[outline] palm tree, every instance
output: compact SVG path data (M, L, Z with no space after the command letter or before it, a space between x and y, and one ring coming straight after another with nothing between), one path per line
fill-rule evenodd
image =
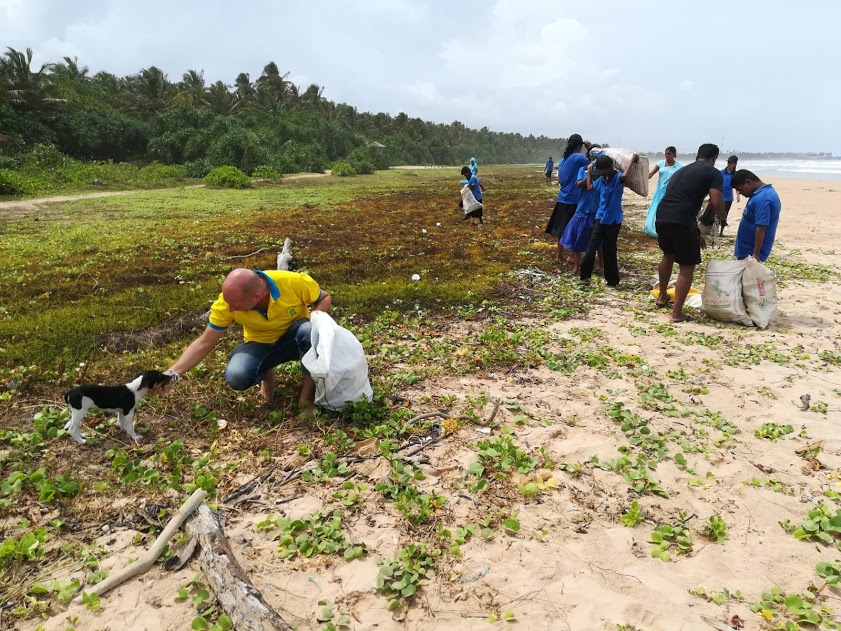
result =
M133 97L132 109L145 113L162 112L171 104L177 95L175 88L168 80L167 75L157 67L153 66L146 69L141 70L139 74L129 78L128 85Z
M215 114L226 116L236 115L241 110L241 104L236 94L230 92L228 86L221 81L217 81L207 89L202 98L203 103Z
M256 99L256 92L253 85L250 81L250 77L248 73L240 73L235 80L235 90L239 101L243 106L251 104Z
M65 55L63 64L56 64L53 69L53 76L62 79L72 81L87 82L90 78L88 75L89 70L88 66L79 66L77 57L71 58Z
M183 76L182 81L178 84L179 94L179 98L189 105L196 107L203 103L205 88L204 70L197 72L194 70L188 70Z
M64 102L66 100L53 97L54 87L50 80L49 72L53 69L54 64L48 63L43 64L37 71L33 71L32 66L33 51L28 47L24 53L8 46L5 56L0 59L0 92L4 101L17 108L34 111L49 109Z
M313 111L319 109L319 105L324 101L330 103L322 98L323 88L315 84L311 84L303 94L301 94L299 99L303 108Z
M298 98L298 91L296 86L286 80L290 73L280 75L277 65L273 62L269 62L264 68L263 72L255 83L257 102L264 108L269 111L282 109L282 105Z

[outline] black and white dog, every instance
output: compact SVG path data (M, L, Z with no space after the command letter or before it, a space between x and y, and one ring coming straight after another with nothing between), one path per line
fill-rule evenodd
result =
M80 432L80 427L88 409L95 409L117 413L118 426L126 432L137 444L141 440L135 432L133 419L138 402L151 391L156 393L166 386L178 380L178 375L151 370L142 373L128 384L113 386L83 384L67 392L64 397L71 410L71 418L66 424L64 428L78 444L85 444L86 435Z

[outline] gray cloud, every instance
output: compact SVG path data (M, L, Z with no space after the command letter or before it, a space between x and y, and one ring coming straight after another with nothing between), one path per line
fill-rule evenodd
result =
M455 4L441 0L365 0L359 3L255 0L235 3L207 0L129 2L125 0L0 0L0 45L34 49L40 63L75 55L94 72L102 69L125 75L156 64L177 81L186 69L205 69L206 79L231 82L240 71L256 78L270 59L298 82L323 85L327 98L350 103L364 110L399 112L443 122L458 120L470 126L557 136L577 131L591 138L641 149L657 149L669 143L687 152L706 140L743 150L808 150L841 152L841 131L836 121L841 84L833 67L837 23L841 23L841 3L829 0L794 3L783 0L760 0L658 3L603 0L598 6L566 0L498 0L488 3Z

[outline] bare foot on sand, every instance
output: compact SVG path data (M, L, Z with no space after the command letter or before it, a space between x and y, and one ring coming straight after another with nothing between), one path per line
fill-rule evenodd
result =
M266 371L264 379L261 383L259 391L258 397L262 405L267 406L272 404L274 399L275 383L275 372L273 369Z

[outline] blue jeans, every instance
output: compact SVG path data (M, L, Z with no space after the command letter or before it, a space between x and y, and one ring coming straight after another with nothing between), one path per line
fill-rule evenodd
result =
M226 383L234 390L244 390L263 381L266 371L282 363L300 360L311 347L311 321L305 317L294 321L286 332L274 343L245 342L238 345L231 353L225 374ZM309 373L301 366L305 375Z

